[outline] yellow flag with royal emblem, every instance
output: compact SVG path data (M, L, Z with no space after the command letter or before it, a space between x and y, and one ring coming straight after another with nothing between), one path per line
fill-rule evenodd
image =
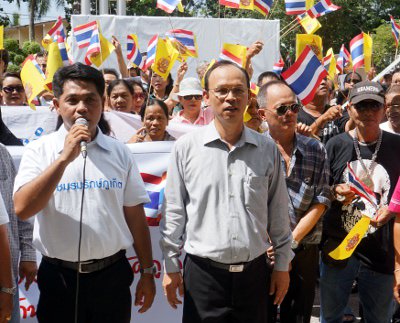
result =
M101 50L99 55L91 56L90 61L98 67L100 67L103 63L115 49L115 48L112 43L107 40L102 34L103 33L99 32L100 46Z
M22 67L20 75L24 88L29 106L34 110L36 110L35 106L32 102L40 94L45 91L45 77L39 66L38 67L33 55L29 55L25 60Z
M48 52L47 65L46 72L45 87L48 91L52 91L52 83L55 72L60 68L63 67L63 63L60 52L57 41L52 43L48 44Z
M300 25L303 27L307 34L314 34L317 30L321 28L321 25L317 19L318 18L312 18L306 13L300 15L296 18Z
M307 46L309 46L313 51L317 57L321 60L323 59L323 50L322 39L321 37L316 35L302 34L297 34L296 37L296 61L306 47Z
M354 226L350 231L346 237L336 249L329 253L329 256L336 260L343 260L349 258L353 253L360 242L365 235L368 229L370 222L370 218L364 215Z
M153 71L160 76L165 80L166 80L174 64L178 58L179 52L172 46L168 45L166 40L159 38L157 45L155 58L154 62L152 66Z

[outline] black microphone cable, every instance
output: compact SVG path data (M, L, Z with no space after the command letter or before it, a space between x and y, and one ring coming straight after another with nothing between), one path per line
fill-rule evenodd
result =
M86 155L84 155L83 160L82 186L81 202L80 211L79 229L78 248L78 267L76 277L76 284L75 305L75 313L74 323L78 323L78 313L79 291L79 282L80 274L81 250L82 236L83 220L83 206L85 189L86 173Z

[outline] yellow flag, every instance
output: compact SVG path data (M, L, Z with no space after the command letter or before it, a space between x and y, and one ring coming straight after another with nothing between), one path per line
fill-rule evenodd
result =
M177 6L178 11L183 13L184 12L184 8L181 1L180 0Z
M341 260L349 258L352 254L365 235L366 232L370 223L370 218L364 215L354 226L345 238L341 243L336 249L329 253L329 256L336 260Z
M53 44L53 38L49 35L47 34L42 40L42 45L44 49L49 50L49 46L52 42Z
M240 66L244 68L246 65L246 60L247 48L244 46L238 44L234 44L224 43L223 46L220 56L220 59L228 60L234 62Z
M57 42L54 42L48 45L48 52L47 65L46 72L45 87L48 91L52 91L52 85L53 77L55 73L59 68L63 67L63 64L59 48Z
M306 8L307 10L314 6L314 2L316 1L313 0L306 0Z
M254 0L241 0L239 4L239 9L252 10L254 10Z
M172 46L168 46L166 40L159 38L157 45L155 58L154 62L152 66L153 71L160 76L165 80L166 80L173 66L179 55L178 51Z
M297 34L296 37L296 60L300 55L307 45L313 50L317 57L321 60L323 59L323 55L322 38L316 35L301 34Z
M4 49L3 38L4 40L4 26L0 26L0 49Z
M334 79L336 72L336 60L334 55L333 50L331 47L327 52L326 57L331 56L330 65L329 63L328 71L328 75L331 80L335 80Z
M253 117L249 114L248 109L249 106L247 105L243 115L243 121L246 122L250 121L252 118Z
M297 17L297 20L308 34L312 34L316 32L317 30L321 28L321 24L319 22L316 18L312 18L306 13Z
M207 68L204 74L202 79L201 80L201 85L204 90L205 87L205 76L210 68L216 63L216 60L214 59L212 59Z
M99 68L108 57L115 49L111 42L109 42L99 31L99 35L101 51L100 55L92 56L89 60Z
M363 33L364 43L364 58L365 68L365 72L369 72L370 69L372 64L372 52L373 42L372 37L365 33Z
M32 102L35 98L45 90L45 79L38 69L34 64L29 56L24 62L20 74L27 98L29 104L32 109L37 110Z

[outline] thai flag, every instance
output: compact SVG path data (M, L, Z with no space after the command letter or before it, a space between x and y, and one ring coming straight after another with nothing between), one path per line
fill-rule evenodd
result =
M311 8L307 11L308 15L312 18L317 18L319 17L335 11L341 8L340 6L337 6L333 4L330 0L322 0L316 4Z
M90 44L93 31L97 28L97 23L96 21L92 21L92 22L78 26L73 29L73 33L76 39L78 47L81 48L88 47Z
M138 67L143 70L145 62L139 50L137 39L136 35L132 34L127 36L127 52L128 50L127 59L131 61L132 61L132 63Z
M309 46L306 47L297 60L291 67L282 74L282 76L304 105L308 104L312 100L317 89L323 79L327 76L327 72L317 57Z
M346 66L350 59L350 54L347 49L346 49L344 44L342 44L338 59L337 58L337 62L336 67L339 72L339 74L342 74L344 70L345 66Z
M148 194L151 201L143 206L144 208L147 220L149 226L158 226L161 216L161 211L162 205L164 198L164 193L166 181L166 171L161 177L146 173L141 173L142 178L144 182L145 188Z
M154 62L155 61L156 51L158 40L158 34L155 34L150 40L148 44L147 51L147 57L144 69L145 70L149 69Z
M286 14L289 15L296 15L304 13L306 10L306 1L304 0L285 0L285 4Z
M395 39L396 44L396 48L397 47L399 43L400 31L400 25L396 23L392 15L390 15L391 25L391 27L392 33Z
M351 163L347 163L347 167L349 171L349 180L348 184L349 184L351 190L356 194L370 202L376 209L378 208L377 203L377 201L375 193L358 178L355 173L350 164Z
M273 0L254 0L254 6L257 11L261 13L265 16L268 15L268 14L271 9L273 2Z
M240 0L219 0L219 4L229 8L234 8L238 9L240 6Z
M360 33L360 34L353 38L350 42L350 49L353 65L353 69L355 70L360 67L364 66L364 38L363 33Z
M54 24L48 32L47 34L54 40L52 41L58 41L58 34L59 34L65 39L66 37L64 27L62 22L62 18L59 16L56 23Z
M60 53L63 65L64 66L68 66L70 63L67 51L65 44L65 39L60 32L58 32L57 39L58 46Z
M157 4L156 7L168 13L172 13L180 2L180 0L157 0Z
M332 60L333 55L332 53L328 55L323 58L323 63L324 67L328 72L329 70L330 64Z
M278 75L280 75L281 74L285 64L281 56L279 60L279 61L274 64L273 67L272 71Z
M91 65L92 64L90 59L91 59L92 56L95 56L101 53L101 47L100 42L99 31L97 25L97 23L95 27L93 30L91 37L89 46L85 56L85 62L87 65Z
M196 56L197 56L196 45L195 40L195 36L193 32L188 30L180 29L174 29L167 32L166 35L168 37L173 41L177 41L186 47L187 50L192 54Z

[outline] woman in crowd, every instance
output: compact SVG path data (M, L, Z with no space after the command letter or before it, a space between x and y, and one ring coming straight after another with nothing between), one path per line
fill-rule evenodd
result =
M133 143L151 141L171 141L176 140L166 130L168 123L169 118L168 109L167 105L163 101L156 99L150 99L148 105L143 107L140 113L143 124L143 127L139 129L135 135L127 143Z
M119 79L111 82L107 89L108 100L109 100L108 104L111 109L122 112L131 113L133 106L133 99L134 91L132 87L129 82L123 79Z
M255 97L252 97L247 108L244 119L245 123L245 125L249 128L261 133L268 129L266 125L262 128L261 129L262 121L258 114L258 106L257 101Z
M3 80L1 84L1 105L8 106L21 106L26 104L26 97L23 85L19 73L12 72L8 72L3 75Z
M129 81L129 82L133 88L133 95L132 112L136 114L140 114L141 109L143 106L145 102L146 98L146 94L142 84L141 83L134 80Z

